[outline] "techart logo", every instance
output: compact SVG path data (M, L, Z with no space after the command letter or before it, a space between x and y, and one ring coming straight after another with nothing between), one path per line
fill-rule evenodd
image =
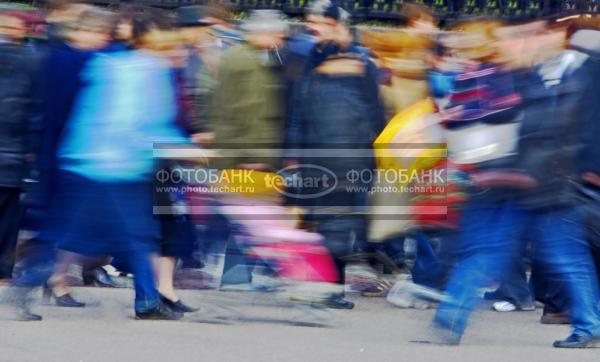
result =
M322 166L311 164L299 164L286 167L279 170L275 176L265 178L268 187L272 187L284 196L299 199L312 199L324 196L334 191L338 184L338 180L335 174L330 170Z

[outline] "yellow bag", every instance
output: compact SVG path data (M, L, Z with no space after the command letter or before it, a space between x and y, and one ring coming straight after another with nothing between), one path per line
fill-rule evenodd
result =
M396 170L406 175L411 175L432 167L446 156L445 146L442 142L443 131L435 119L434 106L430 99L425 99L411 105L394 116L373 144L378 170ZM398 178L395 184L384 178L375 180L373 184L374 192L370 195L369 204L369 221L368 238L373 242L382 242L406 233L413 227L413 222L410 218L410 201L413 195L407 192L382 191L397 189L398 186L406 186L411 180L407 178L402 179ZM397 218L381 217L381 215L397 215Z
M431 99L425 99L414 104L401 111L393 117L375 141L373 145L378 169L406 170L406 175L411 175L416 172L430 168L446 157L447 152L443 140L443 131L436 118L434 105ZM404 186L409 182L403 182Z

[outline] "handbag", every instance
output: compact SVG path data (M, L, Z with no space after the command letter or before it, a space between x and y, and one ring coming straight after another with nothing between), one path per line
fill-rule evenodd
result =
M395 115L374 142L374 150L377 167L381 171L392 170L410 175L432 167L446 158L446 151L442 136L442 129L434 115L435 108L433 102L429 99L424 99L406 108ZM381 191L385 190L395 190L406 185L411 181L406 179L393 182L385 179L376 180L372 185L376 192L370 194L369 207L370 222L368 239L375 242L380 242L405 233L413 227L413 217L410 202L412 195L408 192Z

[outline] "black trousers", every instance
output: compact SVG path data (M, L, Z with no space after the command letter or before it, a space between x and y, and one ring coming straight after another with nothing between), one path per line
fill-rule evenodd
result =
M15 261L18 227L21 212L19 203L19 199L21 191L19 188L4 187L0 187L0 278L11 278Z

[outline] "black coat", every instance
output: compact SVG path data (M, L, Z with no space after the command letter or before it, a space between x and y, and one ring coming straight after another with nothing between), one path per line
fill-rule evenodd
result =
M332 172L338 177L339 187L344 187L344 181L349 170L370 169L374 167L374 157L364 157L351 154L348 149L366 150L368 154L372 147L372 143L385 126L385 119L379 96L377 73L376 67L369 59L364 49L352 45L348 50L331 54L320 63L316 59L320 56L316 48L311 54L309 70L303 79L299 81L292 98L293 108L286 129L286 145L293 149L304 149L308 151L298 156L288 152L289 157L300 159L302 163L315 164ZM336 60L346 60L362 62L363 68L354 74L331 74L319 71L315 64L324 65ZM310 149L342 149L331 157L314 156Z
M36 61L33 52L29 49L23 46L8 44L1 44L0 49L0 187L13 187L20 188L28 170L28 164L26 160L26 155L35 153L40 126L37 105L34 101L35 79L35 69Z
M526 208L539 209L574 206L577 202L577 185L584 146L582 137L583 127L593 104L591 89L597 80L598 68L596 62L582 53L572 53L576 58L572 67L567 68L560 78L554 79L548 75L543 80L540 72L532 74L528 87L521 92L523 99L523 121L520 135L518 168L522 169L536 180L537 186L532 189L520 192L517 203Z

